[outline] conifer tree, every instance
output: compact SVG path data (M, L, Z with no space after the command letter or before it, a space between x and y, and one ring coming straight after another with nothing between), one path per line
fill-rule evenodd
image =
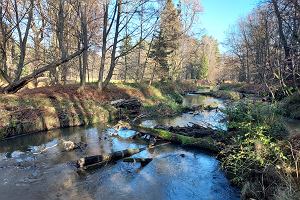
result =
M154 42L153 49L151 56L159 65L161 69L161 77L172 79L174 74L173 73L174 69L178 63L179 60L179 56L178 52L180 44L181 30L180 13L175 7L172 0L167 0L166 5L160 16L160 29L157 37Z

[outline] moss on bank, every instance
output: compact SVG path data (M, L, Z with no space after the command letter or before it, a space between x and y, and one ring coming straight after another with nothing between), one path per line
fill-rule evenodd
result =
M220 90L229 91L233 91L241 93L250 94L254 94L258 96L268 96L269 91L268 90L265 85L261 84L246 83L238 82L236 83L224 83L220 84L219 89Z
M176 84L167 82L165 83L155 83L152 87L145 84L111 84L106 91L100 92L95 85L88 85L84 90L80 90L78 85L60 86L48 87L22 91L14 95L0 95L0 139L25 134L65 127L87 125L97 123L104 123L116 119L117 110L110 105L110 101L120 99L137 98L144 104L144 112L149 115L159 114L166 114L173 115L179 112L181 108L182 97L179 93L193 86L184 84Z

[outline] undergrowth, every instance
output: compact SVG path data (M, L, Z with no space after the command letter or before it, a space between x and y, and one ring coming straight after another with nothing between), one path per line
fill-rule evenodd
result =
M287 97L281 101L280 106L281 110L282 110L284 115L287 117L293 118L296 119L300 119L300 95L298 93L294 93L294 94L288 97Z
M295 154L291 153L290 146L287 137L287 132L285 129L280 116L280 111L276 105L272 105L260 103L240 102L230 107L225 111L229 119L229 130L234 131L234 136L230 138L230 142L220 154L222 166L234 184L238 185L242 188L242 199L247 199L251 198L258 199L280 199L279 196L288 196L289 199L293 199L297 194L297 184L295 184L295 169L298 173L297 164L298 160Z

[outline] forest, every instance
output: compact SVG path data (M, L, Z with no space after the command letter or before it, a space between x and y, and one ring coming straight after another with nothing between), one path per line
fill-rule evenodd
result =
M300 196L300 0L261 0L250 2L227 2L232 10L224 12L223 19L218 19L211 26L220 27L232 13L238 13L238 4L248 8L249 12L243 12L243 16L234 15L235 21L223 31L224 39L204 26L208 13L218 12L217 7L223 7L214 1L201 0L0 0L0 199L201 199L238 199L297 200ZM217 10L209 9L211 5Z

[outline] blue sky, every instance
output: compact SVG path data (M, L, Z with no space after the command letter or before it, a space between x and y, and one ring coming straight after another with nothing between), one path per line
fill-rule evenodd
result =
M257 5L260 0L201 0L201 3L204 9L203 14L200 15L200 20L201 24L199 26L205 29L205 33L212 36L217 39L220 43L224 40L226 35L226 31L228 30L230 25L234 25L240 17L245 16ZM226 50L225 48L220 46L222 52Z

